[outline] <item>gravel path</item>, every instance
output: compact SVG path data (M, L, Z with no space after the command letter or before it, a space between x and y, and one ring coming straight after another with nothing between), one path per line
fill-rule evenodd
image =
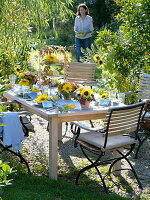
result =
M30 133L30 136L24 141L24 145L23 151L26 153L32 172L39 175L48 175L48 145L49 137L48 133L46 129L47 125L47 121L33 114L32 118L32 122L35 128L35 133ZM77 173L75 169L80 169L80 167L84 165L87 161L81 152L79 148L74 148L73 144L73 140L72 133L68 130L67 134L59 144L58 150L59 154L59 178L63 176L64 178L68 177L73 183ZM134 159L133 154L130 158L136 170L143 185L144 189L143 193L149 196L147 199L150 199L150 143L150 139L143 144L138 155L138 159ZM125 175L128 182L130 182L133 189L136 185L135 182L128 172L122 174ZM121 188L119 189L112 186L110 190L123 195L127 192ZM99 179L95 173L93 178L93 176L89 174L92 181L94 178ZM63 124L63 132L65 132L65 124ZM127 165L124 161L122 164Z

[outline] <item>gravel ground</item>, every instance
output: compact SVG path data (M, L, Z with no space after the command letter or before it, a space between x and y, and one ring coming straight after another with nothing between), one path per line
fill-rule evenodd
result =
M46 121L39 117L33 114L32 118L32 122L35 128L35 133L30 133L30 137L26 138L23 144L24 147L23 150L29 162L32 172L39 175L48 175L48 145L49 137L48 133L46 129L47 125L47 121ZM73 138L72 134L69 129L67 133L63 138L62 142L59 142L58 153L59 151L59 178L63 177L64 178L68 177L73 183L77 173L76 170L79 169L87 163L87 159L83 156L79 148L74 148L73 143ZM141 148L137 159L134 159L134 155L131 155L130 159L132 162L141 181L144 188L143 193L147 195L147 199L150 199L150 140L147 140ZM122 175L126 176L126 180L130 183L131 187L135 188L137 187L136 183L130 173L122 171ZM110 185L110 190L122 195L126 195L127 191L121 187L120 188ZM92 180L96 179L97 182L98 178L95 172L91 175L92 173L87 174ZM63 124L63 132L65 132L65 124ZM123 162L122 165L127 165L127 163ZM106 155L109 156L111 155Z

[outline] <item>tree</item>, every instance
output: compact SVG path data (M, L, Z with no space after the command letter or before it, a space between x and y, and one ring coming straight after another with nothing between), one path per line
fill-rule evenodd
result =
M149 70L149 52L150 30L150 25L149 10L150 4L149 0L136 0L138 1L130 0L126 0L118 1L120 0L115 0L116 4L121 7L121 12L115 17L121 24L118 30L114 33L111 29L105 28L99 32L96 41L95 41L98 47L98 50L103 60L103 69L107 74L109 78L109 82L120 91L132 90L136 88L138 82L136 78L139 77L140 72Z
M33 46L31 38L32 38L32 32L34 31L37 37L36 41L41 38L44 33L44 28L51 26L54 32L56 32L56 27L55 25L58 20L63 22L70 15L72 15L72 11L68 7L72 5L73 0L12 0L0 0L0 39L1 43L0 52L0 65L1 69L0 74L5 76L5 75L13 72L13 68L18 64L25 66L27 66L28 53L32 46Z

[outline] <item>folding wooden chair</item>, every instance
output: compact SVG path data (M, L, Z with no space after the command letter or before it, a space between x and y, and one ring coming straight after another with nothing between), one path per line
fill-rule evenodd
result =
M66 81L73 82L81 84L85 86L89 86L91 87L95 85L96 85L95 72L96 68L96 64L94 63L85 63L75 62L71 62L67 65L65 66L64 71L64 78ZM95 128L94 127L93 122L90 120L89 120L91 127ZM66 134L68 127L68 123L66 123L66 130L65 134Z
M101 180L106 193L108 193L108 190L106 186L105 180L106 176L102 176L102 175L98 166L106 164L110 164L108 172L109 177L113 172L123 170L131 170L133 173L138 183L139 186L142 190L142 185L131 163L128 158L134 148L137 141L137 133L139 129L141 116L144 106L144 102L121 107L110 108L106 117L105 126L97 132L93 131L83 132L85 133L80 133L81 126L72 127L72 131L75 136L75 142L74 144L76 148L79 143L81 149L83 153L90 163L91 164L80 170L76 178L76 184L78 184L79 179L82 173L92 168L95 168ZM114 165L122 160L124 158L128 163L131 169L124 169L124 168L113 170ZM107 151L114 151L114 150L118 152L119 156L115 157L109 159L104 157ZM131 147L126 149L126 153L122 153L121 149L126 146ZM89 152L94 154L98 156L93 160L88 152ZM130 133L135 134L134 137L130 137ZM100 159L103 158L103 160Z
M86 63L74 62L70 62L66 67L65 65L64 72L64 79L70 82L73 82L80 83L87 86L91 86L96 85L96 81L94 77L95 76L96 64L94 63Z
M138 97L139 101L143 101L145 102L145 106L144 111L142 116L141 125L141 130L138 135L138 140L139 142L138 147L135 154L135 158L137 158L138 153L142 144L149 138L150 134L150 74L143 73L141 76L140 80L140 84L139 89L137 92L138 93Z
M27 111L20 111L22 112L18 112L20 121L22 125L22 129L24 133L24 136L27 137L29 136L29 132L34 132L34 127L31 122L31 113ZM3 135L0 135L0 145L1 153L5 151L7 151L11 153L20 158L20 162L25 164L27 168L28 172L30 172L30 169L27 161L26 160L21 154L19 150L17 151L12 150L12 145L5 146L3 143ZM14 103L17 103L14 101L10 102L0 102L1 105L6 105Z

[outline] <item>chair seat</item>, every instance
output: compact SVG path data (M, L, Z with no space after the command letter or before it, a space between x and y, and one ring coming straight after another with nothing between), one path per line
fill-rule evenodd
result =
M144 120L147 119L149 119L150 121L150 112L146 112L145 117L144 115Z
M116 136L112 136L108 137L107 146L105 150L109 150L114 149L121 148L122 146L129 145L136 143L136 140L135 139L130 137L126 135L114 135ZM80 140L88 143L103 150L103 147L105 138L102 133L94 132L86 132L81 134L80 134L78 138L78 140Z
M30 132L35 132L34 127L30 120L25 116L23 116L22 119L22 121L24 125L28 130Z

